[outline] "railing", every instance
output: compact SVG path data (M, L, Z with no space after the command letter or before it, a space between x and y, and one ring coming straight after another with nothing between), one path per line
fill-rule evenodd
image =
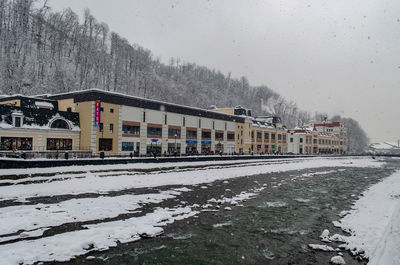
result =
M47 150L43 151L35 150L15 150L17 151L9 150L2 150L0 153L0 157L14 158L31 159L41 158L50 159L68 159L89 158L93 157L92 151L88 150Z

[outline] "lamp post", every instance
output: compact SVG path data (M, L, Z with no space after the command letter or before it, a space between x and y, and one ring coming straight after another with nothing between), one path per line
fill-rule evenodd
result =
M176 152L174 152L176 156L177 152L177 140L176 142L177 138L177 134L175 132L174 138L175 136L175 150L174 151Z

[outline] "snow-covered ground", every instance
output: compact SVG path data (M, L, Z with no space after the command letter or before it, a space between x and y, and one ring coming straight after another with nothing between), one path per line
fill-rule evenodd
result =
M361 253L365 252L364 256L369 257L369 265L389 265L400 264L400 171L397 172L365 191L363 196L357 201L352 210L339 221L334 223L345 231L351 232L351 236L346 238L345 247L355 253Z
M189 175L187 171L178 172L174 171L154 174L116 175L104 176L95 172L90 171L83 175L81 173L78 178L68 178L68 175L62 176L65 180L46 183L20 185L14 186L12 190L7 186L0 187L0 200L19 199L41 196L48 196L89 193L104 193L135 188L143 188L172 185L195 185L203 183L209 183L214 181L252 175L303 169L309 168L332 167L361 167L380 166L382 162L377 162L371 163L371 158L315 158L313 159L302 159L279 162L265 162L265 164L255 164L249 163L249 166L234 167L214 168L203 170L190 171ZM118 166L114 165L102 167L111 169ZM178 163L167 163L173 168ZM84 167L78 167L79 172L85 170ZM127 165L122 165L122 168L127 167ZM38 171L38 169L32 169L32 171ZM207 164L204 161L199 163ZM142 166L150 167L146 164ZM157 163L156 167L161 167ZM93 168L90 165L89 170ZM69 167L69 171L73 170Z
M19 170L0 170L0 175L23 174L37 174L33 177L24 177L28 183L23 184L18 180L4 180L13 185L0 186L0 200L5 201L28 202L28 204L16 205L0 208L0 257L3 264L29 264L39 261L68 260L76 256L85 254L93 250L105 250L118 244L138 240L143 237L152 237L164 232L162 227L179 220L191 217L212 209L219 208L219 204L225 204L222 209L228 211L235 207L240 206L243 201L253 198L261 192L273 187L264 186L243 191L230 197L211 198L202 205L187 205L183 202L173 208L154 207L145 213L142 209L148 204L158 205L164 201L173 199L183 193L192 192L191 188L184 186L200 185L205 190L210 183L219 180L228 181L233 178L252 175L295 170L325 168L340 168L338 171L348 167L380 167L384 163L368 158L313 158L273 161L245 161L240 165L214 166L224 164L220 162L195 162L152 164L137 164L73 167L64 168ZM43 236L41 235L60 225L89 222L91 224L82 224L82 228L67 232L58 232ZM71 199L66 198L52 203L32 203L34 199L46 196L55 197L63 195L73 195ZM154 187L151 192L144 194L129 193L121 195L111 193L133 189ZM319 175L328 174L332 171L325 171L312 174L301 174L292 176L292 182ZM135 169L151 168L151 166L176 169L146 173L129 171ZM205 168L179 170L178 167L204 164ZM399 177L391 177L392 183L387 184L394 190L400 182ZM124 219L116 217L125 214L137 214ZM397 189L397 194L393 193L392 200L396 202L400 189ZM383 247L381 257L392 250ZM46 180L50 182L36 183L29 183L29 181ZM47 177L48 173L61 172L65 173ZM352 223L343 219L342 223L351 227ZM364 238L354 239L354 246ZM384 231L387 235L391 238L390 233ZM391 246L391 241L384 246ZM116 173L112 170L123 170ZM278 207L272 204L267 207ZM285 185L284 181L277 185ZM225 164L232 164L231 160Z

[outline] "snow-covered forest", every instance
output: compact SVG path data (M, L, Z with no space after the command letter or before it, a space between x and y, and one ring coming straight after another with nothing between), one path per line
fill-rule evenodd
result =
M164 64L148 50L137 44L133 44L109 29L107 25L99 22L86 9L80 22L78 15L69 9L59 12L55 12L45 5L39 5L35 0L0 0L0 94L20 94L29 95L49 93L55 93L94 88L120 92L132 95L205 108L214 105L218 107L229 107L241 105L252 109L255 115L279 115L289 129L313 120L320 121L320 114L314 114L298 109L296 103L287 100L266 86L251 86L246 77L233 78L230 73L224 74L217 70L182 61L178 58L171 58L169 64ZM361 152L368 145L368 138L356 120L335 116L331 120L342 120L348 129L349 147L350 152Z

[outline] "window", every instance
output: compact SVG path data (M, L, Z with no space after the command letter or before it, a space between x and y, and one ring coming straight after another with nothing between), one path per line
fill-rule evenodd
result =
M197 138L197 131L193 130L187 130L186 133L186 138Z
M164 117L164 124L167 125L167 114L165 114Z
M317 144L317 139L313 139L313 143L316 144Z
M252 131L251 134L251 138L254 139L254 131Z
M202 131L202 139L211 139L211 132L209 131Z
M225 122L225 130L227 130L227 122Z
M143 115L143 122L146 122L146 112L144 110Z
M112 151L112 139L106 138L100 138L99 141L99 151Z
M280 134L278 134L278 141L281 141L282 139L282 135Z
M99 123L99 132L103 132L103 123Z
M213 121L212 126L213 129L215 129L215 121Z
M168 131L168 135L169 137L173 137L177 136L175 137L179 138L181 137L181 130L179 129L175 129L169 128Z
M224 138L224 133L222 132L215 132L215 140L222 140L223 142Z
M235 134L233 133L227 133L227 137L228 141L232 141L235 140Z
M264 138L265 140L269 140L269 133L264 133Z
M180 143L168 143L168 150L170 154L174 154L176 152L178 154L180 154L181 153L180 149L181 151L181 147Z
M275 134L273 133L271 133L271 140L275 140Z
M109 126L110 133L113 133L113 125L111 122Z
M134 147L134 143L132 142L122 142L122 151L131 151L135 150L133 149Z
M47 138L47 150L72 150L72 139L54 138Z
M283 141L286 141L286 134L282 135L283 139Z
M290 142L293 143L293 137L290 137Z
M201 119L199 119L199 128L201 128Z
M103 112L104 110L104 108L102 107L100 107L100 111Z
M21 127L21 117L15 117L14 120L14 127Z
M138 135L140 135L140 126L126 125L123 124L122 127L123 134Z
M112 108L110 108L110 113L114 113L114 109Z
M299 142L300 140L300 143L303 143L303 138L300 138Z
M183 117L183 121L182 122L183 126L185 126L185 117Z
M27 137L1 137L1 150L32 150L32 146L33 138Z
M70 107L68 107L67 110L67 112L72 112L72 108Z
M147 136L152 136L161 137L162 135L162 128L152 127L148 127L147 130Z

